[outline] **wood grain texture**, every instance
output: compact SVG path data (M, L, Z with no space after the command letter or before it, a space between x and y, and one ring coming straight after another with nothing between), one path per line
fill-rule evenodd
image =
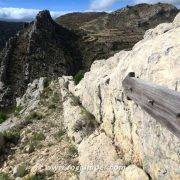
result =
M174 134L179 138L180 138L180 92L168 89L168 88L154 84L135 78L135 74L133 73L129 73L129 74L124 80L122 83L123 85L124 91L127 97L132 100L136 103L149 114L155 119L167 128Z

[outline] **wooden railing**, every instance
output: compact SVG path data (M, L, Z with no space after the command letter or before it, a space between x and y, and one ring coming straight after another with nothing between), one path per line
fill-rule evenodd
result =
M132 100L137 104L144 110L160 123L170 130L173 134L180 138L180 92L168 89L168 88L140 80L139 78L135 78L135 73L132 72L128 74L128 75L122 82L125 94L129 100Z

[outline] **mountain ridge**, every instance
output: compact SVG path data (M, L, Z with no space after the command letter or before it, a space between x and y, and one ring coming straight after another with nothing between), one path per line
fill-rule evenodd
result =
M87 19L85 18L81 19L84 25L78 29L74 29L63 26L63 24L57 24L51 17L49 11L46 10L39 12L34 21L25 25L24 29L18 32L14 37L9 40L0 56L1 67L0 68L0 104L1 108L15 105L16 98L23 95L29 83L31 83L35 78L46 77L52 78L64 75L75 75L80 71L88 71L94 61L98 59L106 59L121 50L130 50L136 42L143 38L144 33L147 28L152 28L160 23L171 21L179 11L178 9L171 5L164 4L158 3L160 4L152 5L143 4L133 7L128 7L108 14L106 13L97 13L88 14L88 18L92 20L88 23L84 23ZM99 17L93 20L91 19L98 16ZM80 12L77 16L82 15ZM142 18L146 16L146 20ZM72 17L70 19L71 22Z

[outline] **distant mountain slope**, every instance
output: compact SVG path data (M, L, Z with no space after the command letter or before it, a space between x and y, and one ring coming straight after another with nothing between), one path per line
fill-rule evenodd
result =
M161 23L168 22L172 22L174 18L179 11L177 8L172 5L168 4L159 3L154 5L145 4L141 4L133 6L128 6L125 8L115 11L111 13L107 13L97 17L98 18L89 21L87 17L87 21L82 21L78 29L83 35L83 40L84 46L82 46L83 50L83 55L86 55L85 60L89 62L88 66L96 59L100 59L107 58L119 51L123 49L130 50L133 46L133 45L143 38L145 31L156 26ZM71 30L73 26L75 31L77 31L76 21L80 16L79 14L67 14L67 15L60 17L61 21L57 21L60 25L64 25ZM84 20L86 20L87 13L80 13ZM69 23L63 23L67 21Z
M57 18L56 21L57 23L67 28L76 29L80 27L85 23L95 19L99 17L103 16L107 14L106 12L87 12L83 13L77 12L73 12L75 13L71 13L63 15Z
M137 31L144 30L151 28L157 24L161 22L163 22L172 21L179 10L175 7L172 5L159 3L154 5L145 4L141 4L133 6L126 6L128 7L113 12L100 17L92 21L84 23L80 28L90 33L94 34L101 33L108 30L112 33L114 32L121 31L123 31L119 33L136 33Z
M8 22L0 21L0 50L4 47L6 42L10 37L14 36L17 32L23 28L23 24L25 23L17 22Z

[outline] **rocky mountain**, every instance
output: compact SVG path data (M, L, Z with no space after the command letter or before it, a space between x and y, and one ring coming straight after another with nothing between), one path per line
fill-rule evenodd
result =
M4 48L6 43L10 37L14 36L17 32L23 28L24 23L16 22L8 22L0 21L0 51Z
M158 84L180 92L180 50L180 12L173 22L160 24L156 28L146 31L143 40L139 41L130 51L121 51L108 59L95 61L78 85L76 86L72 76L64 76L51 80L42 77L33 81L28 87L24 95L18 99L16 110L0 127L0 173L0 177L23 179L23 180L32 179L78 179L82 180L95 179L147 180L176 179L180 179L179 168L180 163L179 159L180 145L180 139L145 112L142 108L132 101L128 101L122 86L122 82L129 72L135 72L139 79L144 80Z
M53 21L50 15L49 11L41 11L37 16L35 21L29 24L21 31L15 36L9 40L2 54L2 63L0 72L1 90L0 98L1 106L3 103L6 107L12 104L11 100L17 97L22 95L27 87L28 83L41 76L54 77L76 73L80 69L81 61L81 55L77 47L76 43L78 36L66 29L60 26Z
M145 4L141 4L133 6L127 6L126 8L120 9L111 13L105 13L100 16L89 21L81 21L81 23L76 24L76 21L74 19L81 19L89 20L83 17L85 16L90 17L86 13L82 14L68 14L57 19L57 22L67 28L71 29L75 26L74 30L77 30L77 25L79 30L83 33L83 40L82 44L84 44L82 48L83 53L84 57L89 63L87 69L94 60L107 58L111 56L117 52L124 49L128 50L132 48L134 44L143 38L145 31L156 26L161 23L167 22L171 22L179 11L177 8L169 4L165 4L160 3L153 5Z
M25 25L24 29L8 41L8 42L0 57L1 66L0 71L0 107L8 107L15 104L15 99L20 96L22 96L26 89L28 84L38 77L57 77L63 75L76 75L80 70L87 71L95 60L99 59L103 59L111 56L118 51L124 49L129 49L142 38L146 29L151 28L162 22L169 22L174 18L178 11L174 6L166 4L160 4L152 5L143 4L125 8L111 13L75 13L63 16L57 20L61 24L59 25L53 21L48 11L43 11L38 14L35 21Z

